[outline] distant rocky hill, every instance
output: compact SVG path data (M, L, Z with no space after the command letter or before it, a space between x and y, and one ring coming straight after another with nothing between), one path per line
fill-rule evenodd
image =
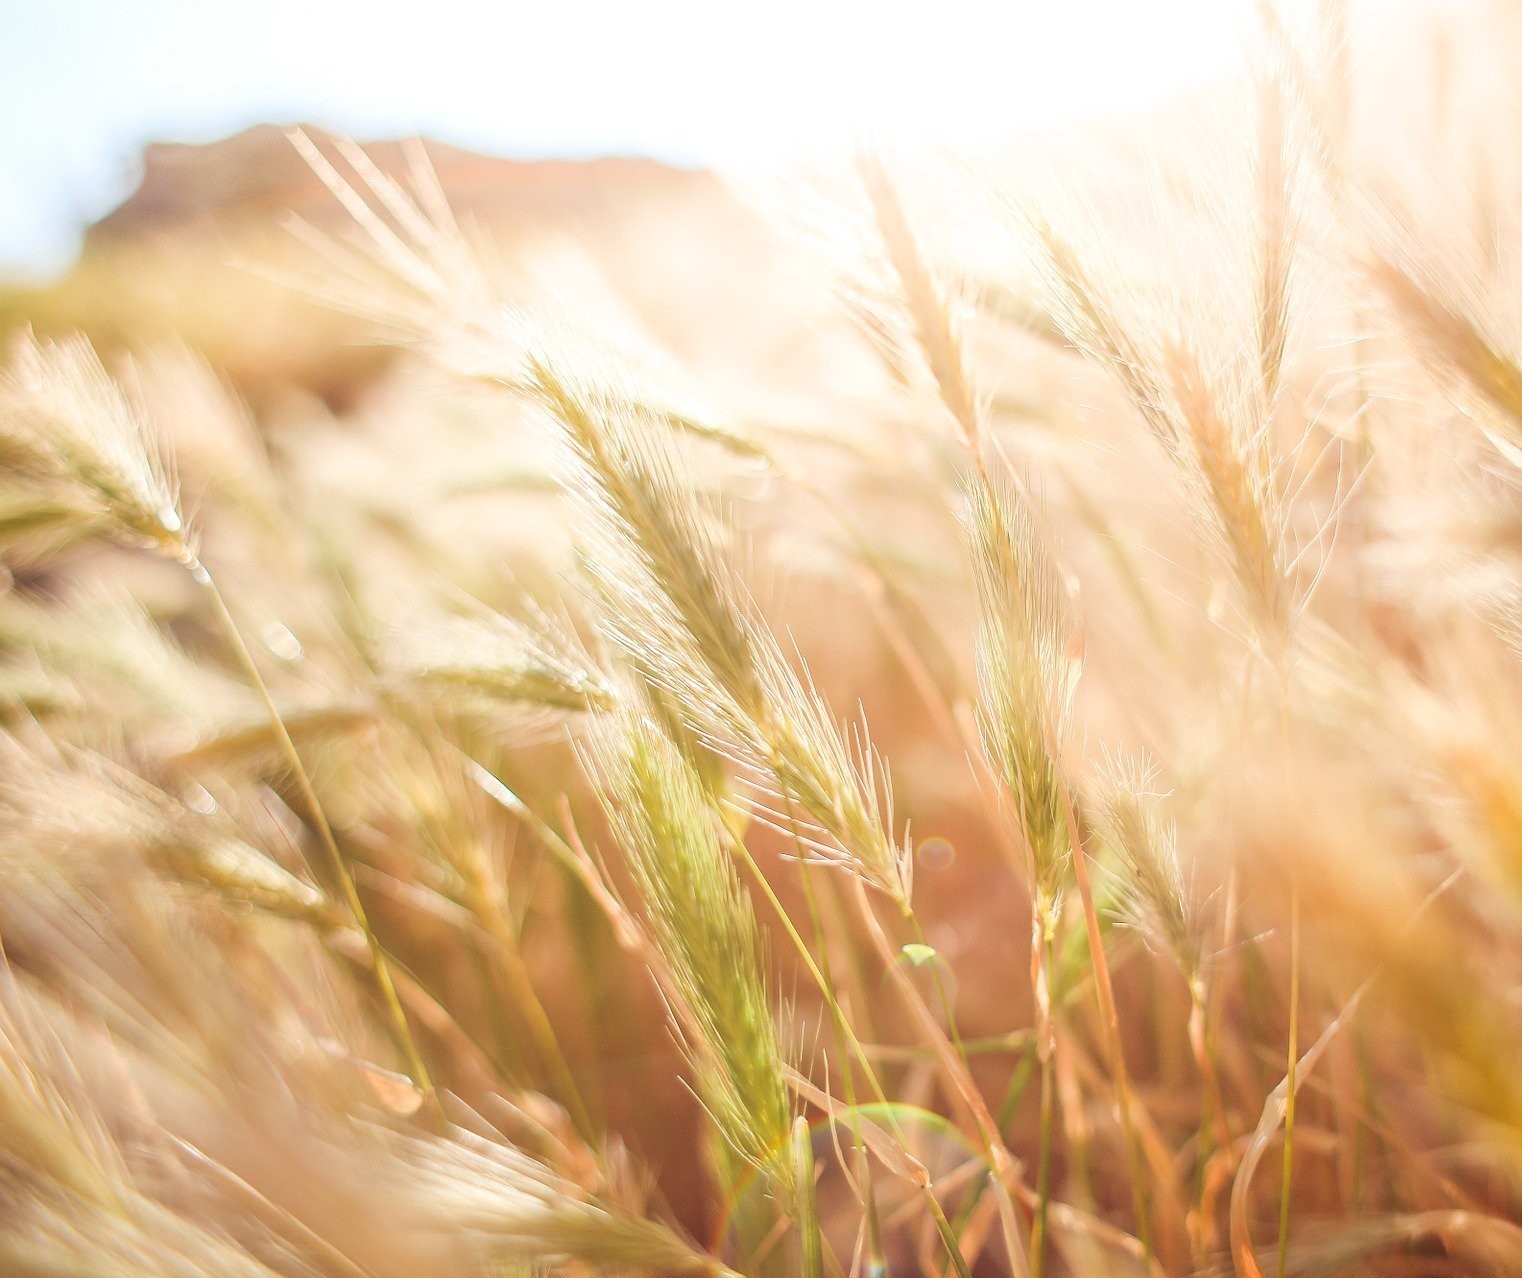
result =
M0 331L23 322L43 333L82 330L107 352L169 340L187 342L258 406L291 387L314 393L339 412L362 394L392 357L368 344L365 324L329 311L264 275L308 274L322 263L288 231L292 212L329 236L343 236L353 219L292 142L292 127L261 125L209 144L153 143L144 150L140 185L122 204L88 229L79 262L55 287L0 291ZM422 158L456 217L482 245L508 289L568 251L580 258L582 277L596 277L670 351L700 364L761 367L787 327L776 322L776 304L789 305L796 282L783 283L776 244L714 174L639 158L516 160L484 155L439 142L382 140L360 144L369 161L410 189ZM352 178L332 132L301 126L321 152Z
M156 234L222 230L271 221L291 211L320 226L341 221L346 215L292 143L290 127L258 125L211 144L151 143L142 154L142 177L136 192L86 231L86 251L96 251ZM617 218L633 204L667 200L714 199L720 195L718 182L707 172L678 168L643 158L618 157L583 160L515 160L480 154L431 140L412 143L386 140L362 143L363 152L384 172L406 182L418 157L427 161L454 210L495 227L535 227L552 224L572 233ZM335 155L334 136L317 126L299 126L325 154Z

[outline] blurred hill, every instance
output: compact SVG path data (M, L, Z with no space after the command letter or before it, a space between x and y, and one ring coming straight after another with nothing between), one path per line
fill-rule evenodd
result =
M234 232L293 213L320 227L342 226L347 216L291 142L289 129L260 124L213 144L151 143L142 154L142 178L136 192L86 231L85 252L96 253L164 234ZM708 175L637 158L519 161L487 156L426 139L412 145L392 140L365 143L363 150L382 171L404 180L420 158L432 169L457 213L497 227L528 229L548 224L596 230L636 202L709 195L714 184ZM302 130L330 152L333 140L320 129L305 125Z
M144 150L139 188L86 232L79 262L52 286L0 288L0 329L27 323L42 334L81 330L106 352L176 340L190 345L258 409L267 409L291 387L312 393L342 415L395 356L368 344L366 324L331 312L279 279L310 276L320 264L289 229L292 215L326 235L341 237L352 219L295 147L287 128L262 124L211 144L154 143ZM578 257L581 275L597 278L665 346L703 364L726 363L725 351L757 353L754 343L779 330L739 316L715 326L715 308L732 315L736 298L745 298L750 316L767 289L779 290L775 254L758 221L709 173L637 158L518 161L480 154L434 141L362 143L363 152L383 172L411 188L420 162L431 170L456 217L509 287L543 273L543 262ZM324 154L337 158L333 135L309 125L304 130Z

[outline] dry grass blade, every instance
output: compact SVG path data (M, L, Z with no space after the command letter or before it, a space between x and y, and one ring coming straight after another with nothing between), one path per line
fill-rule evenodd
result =
M1499 414L1513 449L1522 441L1522 367L1482 317L1483 306L1461 282L1442 279L1431 265L1401 249L1374 250L1365 268L1372 283L1387 299L1430 368L1442 381L1466 387Z
M132 1278L187 1278L212 1271L236 1278L314 1278L318 1271L291 1255L270 1266L218 1227L181 1213L155 1195L174 1183L177 1168L153 1163L164 1155L139 1115L113 1114L101 1105L96 1088L120 1086L111 1062L81 1056L81 1035L45 998L20 983L8 964L0 964L0 1125L7 1137L0 1175L8 1208L0 1228L0 1258L7 1272L26 1278L107 1270Z
M399 1144L392 1188L420 1230L461 1238L464 1252L493 1267L514 1261L550 1264L567 1259L594 1265L668 1273L725 1273L724 1267L660 1223L632 1215L588 1195L541 1164L517 1151L461 1133L448 1140L408 1140Z
M1465 1272L1501 1278L1514 1272L1522 1261L1522 1227L1508 1220L1468 1210L1457 1209L1403 1214L1315 1231L1321 1236L1305 1238L1292 1252L1286 1272L1296 1278L1312 1278L1339 1273L1383 1255L1390 1261L1409 1256L1418 1264L1435 1252L1451 1260Z
M901 287L903 298L919 345L946 408L956 422L967 448L975 455L981 451L981 411L974 397L966 356L950 303L929 267L896 192L881 162L870 158L861 163L862 178L870 198L887 255Z

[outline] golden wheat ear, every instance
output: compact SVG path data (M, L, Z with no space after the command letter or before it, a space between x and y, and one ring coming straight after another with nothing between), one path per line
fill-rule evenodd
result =
M381 644L379 660L397 691L413 690L414 694L485 698L562 716L611 709L616 697L607 679L591 668L591 661L565 633L551 634L548 619L542 616L532 625L463 598L454 611L415 615L392 626Z
M125 538L181 554L188 529L177 507L176 489L162 458L159 442L140 405L132 403L107 373L90 344L80 336L60 342L40 341L27 334L14 341L7 366L0 378L0 459L6 463L8 481L36 512L35 518L99 528Z
M968 357L949 296L925 256L881 159L865 156L859 165L888 260L900 286L903 305L920 352L936 386L941 401L962 435L962 441L975 456L981 452L983 411L975 395Z
M1208 958L1207 947L1213 924L1178 847L1176 826L1169 816L1168 796L1159 791L1155 765L1118 753L1110 754L1093 805L1093 817L1100 846L1110 855L1115 887L1113 913L1118 922L1139 932L1156 951L1170 956L1187 983L1197 981Z
M985 750L1008 790L1028 852L1031 882L1040 901L1055 902L1067 880L1071 846L1064 808L1061 750L1068 732L1077 671L1073 663L1073 632L1065 611L1065 591L1055 564L1015 496L992 479L971 483L967 518L980 606L978 654L980 677L979 721Z
M687 731L738 766L758 797L758 810L785 830L800 831L805 854L849 868L902 902L908 900L910 862L891 834L891 801L878 761L860 733L857 744L846 737L807 678L796 670L726 557L720 513L683 478L667 424L654 415L560 378L551 368L536 371L539 394L561 428L569 459L567 482L579 508L587 561L601 606L599 620L608 642L677 709Z

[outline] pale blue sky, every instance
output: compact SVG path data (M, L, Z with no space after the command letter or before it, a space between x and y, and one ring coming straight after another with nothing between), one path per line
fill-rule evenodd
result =
M204 0L0 0L0 271L38 273L67 263L81 227L131 189L135 153L146 139L206 141L258 121L313 121L369 138L417 131L468 146L523 155L640 152L681 161L719 162L771 155L828 137L906 132L959 138L1157 99L1186 79L1217 71L1232 54L1246 0L937 0L935 4L861 0L512 0L491 4L457 0L270 0L256 5Z

